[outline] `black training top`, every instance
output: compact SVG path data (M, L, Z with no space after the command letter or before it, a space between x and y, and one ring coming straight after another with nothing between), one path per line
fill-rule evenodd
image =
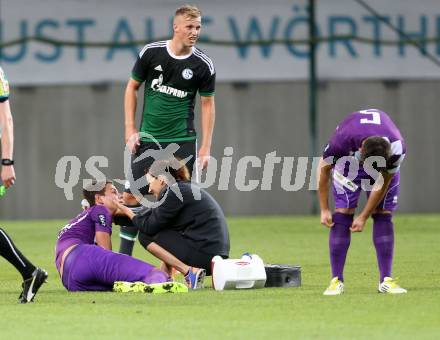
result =
M199 250L210 255L214 255L229 256L230 245L228 227L222 210L219 205L209 193L190 182L178 182L170 187L164 188L160 195L159 200L165 199L158 207L152 209L146 208L139 212L133 219L133 224L138 227L140 231L153 236L162 230L169 229L176 230L199 246ZM180 192L182 200L178 197ZM193 194L193 188L196 195Z

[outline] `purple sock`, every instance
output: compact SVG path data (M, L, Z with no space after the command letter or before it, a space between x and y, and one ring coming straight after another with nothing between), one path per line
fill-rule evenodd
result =
M330 228L329 240L330 258L332 273L332 277L337 277L343 282L343 273L347 252L350 244L351 238L351 233L349 229L353 221L353 214L334 213L333 218L334 226Z
M391 277L392 263L393 259L394 241L394 232L392 218L392 214L373 214L372 217L374 222L373 225L373 240L376 250L377 258L380 274L380 282L382 282L385 277Z

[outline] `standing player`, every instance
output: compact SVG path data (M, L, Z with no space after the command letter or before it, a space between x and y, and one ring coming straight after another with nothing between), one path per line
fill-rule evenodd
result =
M127 189L124 198L125 204L133 206L140 204L133 194L148 195L148 186L145 181L144 172L155 160L151 157L147 157L140 161L134 161L149 150L164 149L173 142L179 146L174 156L186 160L191 175L197 175L197 169L206 167L210 156L212 136L215 118L214 94L215 90L215 71L212 60L203 52L195 46L201 30L201 12L197 7L186 5L176 10L173 23L173 36L171 40L152 43L143 48L133 68L125 93L125 140L133 154L131 165L132 178L129 179L131 190ZM138 229L121 227L121 253L131 254ZM200 148L197 155L196 134L194 126L194 108L197 91L200 95L202 139ZM135 114L137 106L137 93L143 82L145 84L144 95L144 103L141 126L139 132L135 126ZM144 137L141 133L147 133L150 137Z
M4 230L0 228L0 254L18 270L23 278L23 290L19 297L19 302L23 303L32 302L38 290L45 281L48 275L45 270L35 267L18 249ZM3 185L7 188L11 187L15 181L15 175L13 157L13 120L9 103L9 85L1 66L0 69L0 118L1 140L1 151L2 155L1 162L1 178Z
M373 220L373 242L375 246L380 274L380 279L378 288L379 292L395 294L406 293L405 289L401 288L391 276L394 244L394 233L392 215L396 209L399 192L400 165L405 155L406 149L405 143L398 129L387 114L374 108L349 114L339 125L325 148L320 164L319 176L319 196L321 212L321 223L330 228L329 243L332 274L332 280L324 295L338 295L343 293L344 287L343 271L347 252L350 244L351 232L362 232L367 219L371 216ZM361 191L366 191L368 199L366 205L354 220L354 214ZM329 182L332 174L333 194L335 205L335 212L332 216L328 203ZM371 188L370 182L374 183Z

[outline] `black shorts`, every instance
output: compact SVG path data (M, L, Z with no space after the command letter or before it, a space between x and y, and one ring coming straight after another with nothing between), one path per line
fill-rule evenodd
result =
M174 153L174 156L180 159L190 158L186 163L191 177L193 173L194 165L195 163L196 165L197 151L196 140L191 141L179 142L160 142L159 145L154 142L141 142L137 149L135 154L132 155L131 162L131 172L134 178L127 177L128 182L129 180L130 188L125 188L125 192L131 193L132 192L131 188L135 188L143 195L148 194L148 184L145 177L146 170L151 166L156 159L150 156L136 162L133 161L149 150L164 150L169 145L173 143L177 144L179 146L178 150Z
M138 239L145 248L153 241L172 254L181 261L187 265L199 268L205 268L207 275L211 275L211 260L215 255L205 253L199 250L199 248L196 242L184 236L176 230L168 229L169 230L164 230L151 237L141 232L139 234Z

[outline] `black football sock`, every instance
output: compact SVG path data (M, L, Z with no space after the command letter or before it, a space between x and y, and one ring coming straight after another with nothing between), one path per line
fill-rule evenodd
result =
M131 256L132 254L134 245L137 238L138 230L136 227L121 226L120 231L120 244L119 253L124 254Z
M133 251L133 248L137 238L138 232L138 228L132 225L131 226L125 225L127 226L121 226L120 231L120 244L119 253L124 254L131 256ZM127 205L127 207L131 209L135 214L144 207L141 205Z

